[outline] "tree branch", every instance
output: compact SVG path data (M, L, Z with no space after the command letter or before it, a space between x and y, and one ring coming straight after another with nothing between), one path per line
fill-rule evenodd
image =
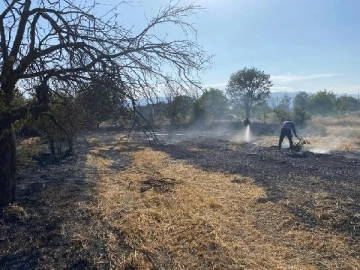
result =
M46 111L50 108L49 104L41 104L30 107L30 108L26 106L13 110L12 110L7 113L3 114L0 119L0 123L1 129L2 131L11 128L11 125L17 121L25 118L29 114L34 117L38 117L41 114Z
M19 52L21 43L23 39L26 25L30 14L29 13L31 2L30 0L25 0L22 16L21 15L20 19L17 32L12 48L10 55L14 57L16 59Z

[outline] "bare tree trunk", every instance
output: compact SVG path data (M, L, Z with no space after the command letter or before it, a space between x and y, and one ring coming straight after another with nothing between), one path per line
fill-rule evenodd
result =
M52 155L56 154L55 153L55 145L54 138L52 136L48 136L49 143L49 147Z
M74 154L73 147L73 139L70 137L69 136L67 140L68 144L68 148L65 153L65 156L72 156Z
M245 111L246 114L246 118L250 119L250 113L251 109L250 106L246 106Z
M13 201L15 196L16 182L16 176L15 178L16 170L16 146L15 131L9 131L4 133L0 140L0 206L4 206L9 204Z

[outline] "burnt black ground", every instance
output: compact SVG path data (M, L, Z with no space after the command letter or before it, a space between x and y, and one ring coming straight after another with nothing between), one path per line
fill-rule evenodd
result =
M349 234L356 244L360 239L360 172L359 168L360 160L360 154L353 152L335 152L328 154L318 154L310 152L294 153L284 148L280 153L276 147L264 147L249 143L235 144L226 140L204 138L200 138L169 145L159 142L153 148L166 152L176 159L184 160L197 167L204 170L225 172L253 178L257 184L265 188L268 197L259 199L258 203L274 202L283 204L303 222L310 227L318 227L344 233ZM236 182L236 178L231 181Z
M87 155L92 147L96 146L97 142L89 143L82 137L76 144L76 155L65 158L44 153L33 157L33 161L20 165L18 173L18 183L15 202L11 206L0 209L0 270L14 269L18 270L41 269L110 269L110 259L107 253L107 238L112 232L105 222L89 209L97 203L94 197L98 173L97 168L86 165ZM96 153L106 158L116 156L111 169L117 171L121 170L130 163L130 158L116 150ZM98 136L102 142L110 144L117 133L106 134L99 132ZM84 239L78 236L83 232L92 237ZM104 262L99 266L94 264L100 260Z

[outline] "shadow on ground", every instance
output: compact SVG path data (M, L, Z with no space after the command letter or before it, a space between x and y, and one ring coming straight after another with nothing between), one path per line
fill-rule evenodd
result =
M109 269L109 254L107 254L107 244L109 236L107 225L90 209L97 203L94 189L99 176L96 168L88 164L87 155L96 144L83 140L76 145L77 155L63 159L43 154L35 157L33 161L20 167L18 175L18 185L15 204L0 210L0 269ZM112 169L120 170L131 161L116 150L99 152L99 155L110 156L117 156ZM110 137L114 138L114 134Z

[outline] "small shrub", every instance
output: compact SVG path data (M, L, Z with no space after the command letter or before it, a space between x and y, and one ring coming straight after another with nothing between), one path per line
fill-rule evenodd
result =
M292 115L291 116L291 111L286 109L278 108L276 109L274 109L275 122L276 121L280 123L281 123L287 120L291 119Z
M298 152L299 151L305 146L303 145L309 144L311 143L307 140L304 140L306 139L300 137L298 141L294 143L294 145L293 150Z
M311 114L307 111L305 109L299 108L295 108L292 113L293 115L292 119L294 120L297 125L304 126L310 119L311 121Z
M38 154L46 149L46 145L40 140L40 137L33 137L21 141L18 145L17 150L17 161L20 165L21 164L28 162L32 157L33 156Z

